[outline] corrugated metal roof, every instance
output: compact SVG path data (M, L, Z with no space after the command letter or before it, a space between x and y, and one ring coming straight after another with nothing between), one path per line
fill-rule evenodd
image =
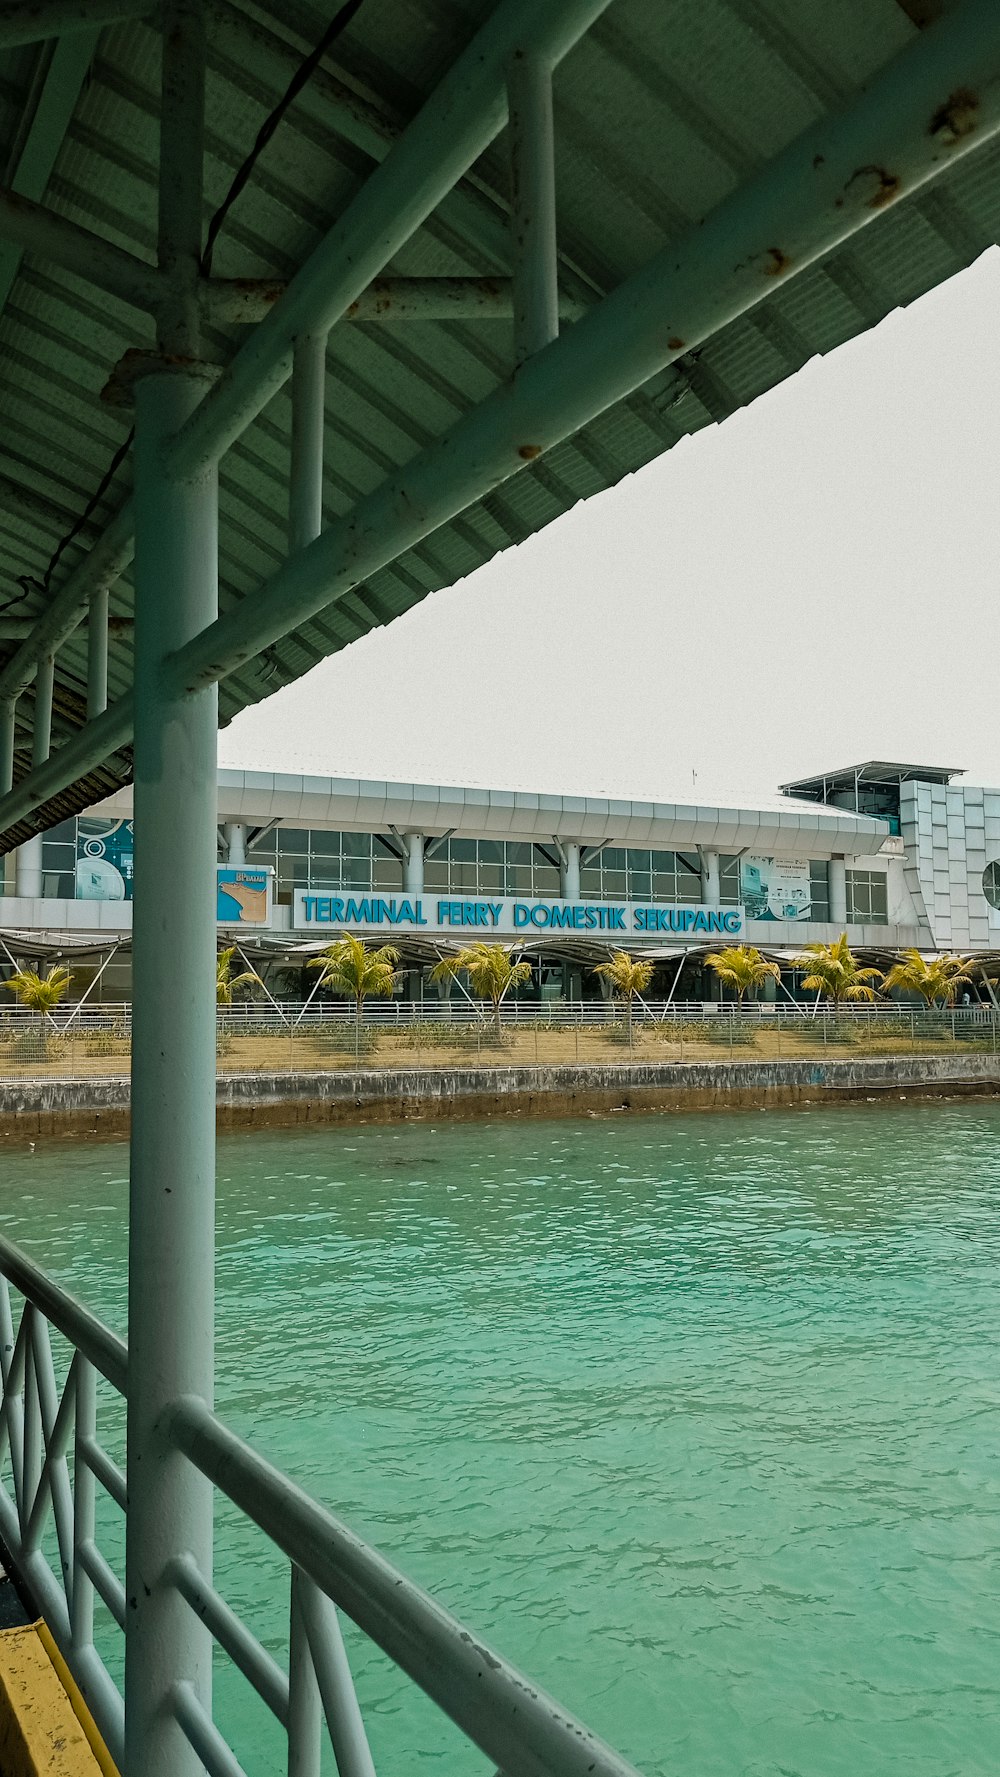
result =
M700 0L618 0L556 71L555 91L561 280L567 295L586 304L597 299L703 215L814 120L838 105L914 36L913 8L888 0ZM220 684L222 721L566 511L758 395L968 264L996 238L1000 147L984 145L920 194L898 204L820 265L802 273L707 343ZM492 8L485 0L368 0L282 122L225 222L212 267L218 276L288 278L337 216ZM0 509L0 604L22 617L42 610L49 594L22 591L21 576L39 582L70 521L82 513L128 431L131 415L101 399L112 370L128 349L152 344L151 326L135 309L26 254L14 272L0 318L0 473L44 504ZM0 164L16 189L19 166L52 160L43 198L49 208L152 263L155 252L159 33L144 21L111 27L85 41L87 76L59 131L59 105L43 105L52 47L14 50L0 68ZM510 375L511 324L497 321L341 323L329 338L325 515L339 516ZM210 17L206 205L213 212L295 69L328 22L320 5L217 0ZM276 397L221 462L220 599L224 611L272 572L285 556L288 390ZM510 272L505 139L500 137L386 270L399 276ZM76 725L86 686L86 627L59 649L56 739ZM130 758L120 755L43 810L46 826L97 799L130 775ZM57 590L129 489L128 458L79 539L64 551L49 591ZM108 694L113 701L131 684L131 635L112 636ZM212 328L207 348L226 362L246 329ZM128 614L133 590L127 574L113 588L112 613ZM4 850L33 830L25 822L0 838ZM0 666L16 645L0 642Z

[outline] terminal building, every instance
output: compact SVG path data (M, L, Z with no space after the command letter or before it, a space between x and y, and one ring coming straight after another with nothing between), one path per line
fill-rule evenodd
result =
M528 997L591 997L602 991L592 966L615 947L646 954L658 963L653 992L706 1000L719 992L702 958L715 947L745 940L787 963L807 943L847 934L855 949L878 960L907 947L984 954L1000 949L1000 792L955 783L955 769L870 761L786 784L778 795L751 807L671 803L225 770L219 773L219 942L236 941L285 998L305 989L307 957L346 928L400 948L406 997L438 996L426 976L443 954L474 938L510 942L536 963ZM133 826L130 789L27 843L7 860L0 914L1 963L9 968L27 956L77 955L74 972L87 985L101 969L98 998L129 996ZM785 991L797 988L789 965Z

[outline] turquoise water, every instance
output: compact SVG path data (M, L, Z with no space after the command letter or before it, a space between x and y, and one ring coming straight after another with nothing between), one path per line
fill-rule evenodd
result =
M219 1206L219 1405L226 1418L648 1771L699 1777L965 1777L1000 1770L1000 1106L880 1105L686 1118L648 1116L236 1135L221 1142ZM0 1223L118 1327L123 1325L125 1150L119 1145L41 1145L33 1155L13 1144L5 1155ZM430 1707L352 1639L376 1762L385 1774L422 1764L446 1777L487 1768ZM283 1569L253 1532L225 1517L219 1534L219 1586L278 1647L287 1609ZM280 1756L238 1678L219 1672L219 1713L253 1777L280 1771Z

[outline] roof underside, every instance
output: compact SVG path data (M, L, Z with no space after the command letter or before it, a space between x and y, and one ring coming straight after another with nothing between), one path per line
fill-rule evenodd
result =
M963 769L879 761L869 761L862 763L791 781L781 786L783 795L808 797L816 793L823 794L832 789L853 789L856 784L898 784L909 781L920 781L937 784L947 784L953 777L962 775Z
M667 20L662 0L617 0L556 72L555 106L561 284L567 297L584 306L610 290L706 213L815 119L835 108L905 45L934 6L867 0L673 0ZM711 339L704 345L220 684L222 722L566 512L757 396L969 264L996 238L1000 147L986 145ZM0 473L31 499L0 509L0 619L39 614L116 510L130 487L128 452L91 516L50 573L54 552L91 501L129 430L130 413L101 399L111 372L127 350L153 344L151 322L67 272L0 244ZM215 275L287 279L297 270L493 7L485 0L367 0L285 117L229 213L214 252ZM130 23L9 52L0 71L0 158L8 185L151 263L155 257L159 33L147 23ZM332 521L507 379L513 357L507 320L402 321L342 322L330 336L326 400L325 519ZM210 15L206 207L214 212L289 80L328 22L329 8L296 0L216 1ZM221 462L220 603L224 611L270 575L286 555L288 389L274 399ZM501 136L385 271L400 276L509 274L507 145ZM1 851L130 781L131 756L122 752L0 838ZM86 691L86 625L58 651L54 745L82 721ZM128 692L132 675L131 631L124 623L110 637L109 699ZM20 698L15 777L28 767L31 695ZM230 360L246 329L214 328L207 343L220 364ZM126 574L112 589L112 616L130 616L133 584ZM0 640L0 668L18 645Z

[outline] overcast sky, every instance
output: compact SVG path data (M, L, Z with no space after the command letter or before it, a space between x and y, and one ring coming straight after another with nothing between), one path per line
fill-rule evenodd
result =
M815 361L747 410L687 441L615 489L578 507L539 535L317 667L311 674L240 717L220 738L223 765L400 780L702 800L765 797L786 779L871 758L965 767L972 781L1000 785L1000 727L997 712L997 564L1000 500L1000 251L993 249L970 270L841 350Z

